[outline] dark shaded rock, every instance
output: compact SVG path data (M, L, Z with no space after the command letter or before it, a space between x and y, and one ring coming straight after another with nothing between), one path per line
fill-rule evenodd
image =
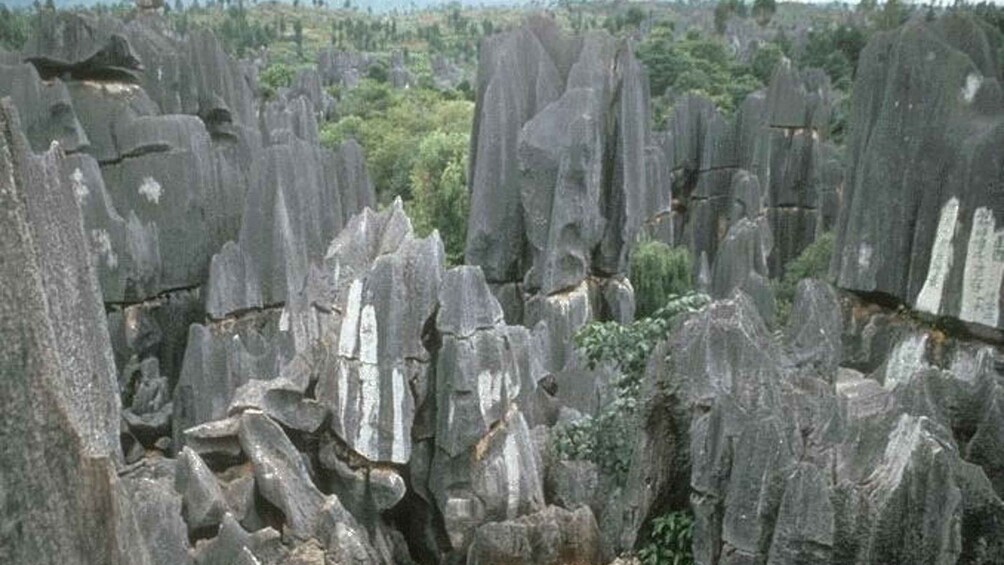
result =
M13 108L5 102L0 105L0 271L0 331L5 338L0 349L0 461L4 511L0 523L6 543L0 544L0 559L9 563L153 563L142 541L141 531L115 473L115 462L122 460L118 439L118 397L107 361L110 353L94 275L87 265L87 251L78 209L71 191L59 182L60 153L56 150L41 156L32 155ZM46 204L45 216L31 208L41 203ZM50 280L54 274L64 277L61 282Z
M172 479L174 465L169 464L169 460L161 460L161 463L142 463L136 468L130 470L122 479L123 490L126 494L131 510L136 516L141 537L139 541L146 544L150 555L152 565L187 565L193 563L189 551L188 533L182 518L182 499L173 488Z
M52 141L58 141L65 152L72 152L85 149L91 144L76 115L69 93L64 83L58 79L42 81L35 67L29 64L0 65L0 97L10 96L14 105L18 108L22 127L35 152L47 150Z
M646 157L649 148L647 79L628 46L600 33L564 38L553 21L545 18L530 19L518 30L485 38L480 53L477 102L471 145L471 210L466 250L467 262L480 266L491 283L525 282L526 293L552 294L576 287L593 273L608 275L625 272L628 250L642 221L641 207L648 187Z
M280 533L270 526L251 533L244 530L231 513L226 513L223 518L217 537L196 547L195 562L199 565L277 565L287 556L288 550L283 546Z
M39 25L23 49L24 57L38 68L44 78L68 74L77 80L100 79L135 80L136 72L142 70L142 63L126 37L123 23L109 16L96 16L79 12L58 11L44 14L39 20Z
M958 13L930 22L914 20L894 31L876 36L862 53L854 89L847 187L839 220L832 269L838 286L859 292L881 294L935 316L947 316L991 329L1000 329L1004 261L999 254L1001 235L996 218L1004 208L1004 183L997 163L1004 121L996 51L979 47L1000 44L1002 38L970 15Z
M546 485L546 492L549 502L566 509L573 510L581 506L587 506L595 512L601 508L603 494L600 488L599 470L596 464L590 461L562 461L556 462L548 468Z
M254 377L278 375L281 367L293 354L288 335L277 330L274 318L262 321L248 320L224 331L197 324L191 326L180 378L174 393L174 423L175 443L180 447L183 442L182 432L193 426L226 417L235 392ZM256 328L256 322L264 322Z

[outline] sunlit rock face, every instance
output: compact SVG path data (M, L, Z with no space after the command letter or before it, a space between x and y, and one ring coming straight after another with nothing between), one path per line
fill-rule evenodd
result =
M863 52L856 77L845 204L841 210L833 270L839 286L859 292L878 293L934 316L948 316L976 326L999 330L1004 326L1001 310L1004 296L1004 186L999 151L1004 133L1004 102L1001 95L999 56L993 45L1001 43L1000 35L966 14L954 14L931 22L913 21L899 29L875 37Z

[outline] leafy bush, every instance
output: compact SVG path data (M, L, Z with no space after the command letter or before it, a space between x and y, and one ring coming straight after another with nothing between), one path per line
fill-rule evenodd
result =
M294 70L287 65L280 63L274 63L262 71L259 75L259 83L263 93L270 98L277 89L291 86L295 76Z
M689 565L693 564L692 543L693 516L688 512L680 511L666 513L653 519L649 542L639 550L638 556L643 565Z
M765 84L769 84L777 65L784 56L782 48L777 43L766 43L757 49L752 58L750 64L753 75Z
M387 84L364 78L354 89L342 91L338 106L341 119L333 125L323 125L322 139L338 141L348 135L354 137L364 148L371 177L374 182L380 203L388 203L398 196L408 200L413 196L413 171L419 148L426 137L437 132L449 136L458 135L469 136L474 105L465 100L450 100L437 91L420 88L394 90Z
M649 70L651 90L658 96L664 95L668 90L675 96L693 93L708 96L724 113L731 113L749 94L763 85L746 67L735 60L720 40L702 38L698 32L692 30L680 42L674 39L673 26L666 23L659 23L638 46L637 57ZM673 100L664 101L671 104Z
M410 176L413 199L410 203L409 212L418 235L425 236L437 228L443 241L449 264L462 264L466 237L469 200L466 176L467 165L466 158L469 142L469 134L435 131L424 138L419 145Z
M27 40L32 27L30 14L27 10L21 9L9 9L5 4L0 4L0 47L11 50L17 50L21 49Z
M775 285L775 291L778 308L778 314L780 321L788 318L798 284L802 279L809 278L827 279L834 243L834 236L831 231L823 234L807 247L803 251L799 256L788 263L781 279Z
M658 241L646 241L638 244L633 250L630 263L630 279L635 290L636 306L636 316L640 318L652 315L657 309L666 304L671 296L685 294L692 289L691 273L692 267L689 251L682 247L674 248Z
M624 484L631 461L640 386L646 364L652 350L669 332L680 314L697 311L711 301L706 295L692 293L673 297L650 317L625 325L614 322L594 322L583 328L574 338L577 348L586 356L589 368L606 362L622 373L616 384L615 398L594 418L585 418L555 429L553 444L558 456L568 460L587 460L595 462L600 470L616 484Z

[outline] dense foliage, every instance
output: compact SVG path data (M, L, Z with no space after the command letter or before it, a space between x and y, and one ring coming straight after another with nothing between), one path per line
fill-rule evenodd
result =
M5 4L0 4L0 48L11 50L16 50L21 48L27 40L32 28L32 22L30 14L26 10L18 9L11 10Z
M703 37L695 30L689 31L683 39L675 40L672 23L663 22L655 26L638 46L636 55L649 71L652 92L659 97L668 91L672 94L664 100L671 105L675 97L690 93L700 94L710 98L724 113L730 113L753 91L764 86L748 67L737 62L720 40Z
M806 278L827 279L834 243L834 236L832 232L828 232L821 235L798 256L786 265L782 279L775 284L775 289L779 319L784 320L788 318L799 281Z
M692 547L693 531L693 517L689 512L677 511L664 514L653 519L651 525L651 530L648 542L639 549L638 556L643 565L691 565L693 561Z
M562 459L594 461L604 475L616 484L623 484L628 472L632 456L634 431L638 426L636 418L641 382L646 364L653 348L666 337L681 314L697 311L711 301L706 295L692 293L672 297L650 317L640 319L628 325L623 325L616 322L595 322L588 325L575 336L576 346L586 358L591 369L602 365L611 367L619 372L614 399L595 417L588 417L556 427L553 442L556 451Z
M644 241L635 246L631 256L629 277L635 290L636 316L640 318L651 316L659 308L666 304L671 296L685 294L692 289L691 273L692 267L689 251L682 247L673 248L659 241Z
M418 235L424 236L438 229L445 247L448 264L455 265L463 262L469 201L466 176L469 135L458 132L447 133L436 129L420 141L411 172L412 199L408 210Z

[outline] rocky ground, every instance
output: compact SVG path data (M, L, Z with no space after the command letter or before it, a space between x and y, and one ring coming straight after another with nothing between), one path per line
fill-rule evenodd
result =
M439 234L418 237L400 201L377 211L362 149L351 140L332 152L318 144L318 124L333 104L320 85L349 82L366 57L327 52L270 101L260 98L255 66L229 57L209 31L176 35L160 15L147 9L127 19L62 11L43 21L21 53L0 53L0 468L0 562L13 564L286 565L367 563L594 564L630 561L660 514L688 509L694 514L692 558L700 564L897 563L1004 563L1004 231L995 218L1004 212L1004 94L1001 89L1000 35L967 14L916 19L870 40L858 67L846 152L826 141L832 91L825 73L782 62L766 90L752 93L733 116L723 116L708 99L686 95L676 105L664 131L651 131L648 79L628 43L600 31L570 36L544 15L529 18L519 29L489 36L481 46L469 178L471 201L465 265L448 268ZM715 301L681 318L650 355L639 387L639 422L623 440L634 447L624 483L610 484L594 462L563 458L551 445L558 426L598 413L616 375L610 366L589 367L572 337L591 321L635 319L628 257L639 236L687 247L696 260L694 277ZM778 319L771 278L830 228L837 232L830 283L807 278L799 284L789 320ZM395 65L394 84L409 81L404 65Z

